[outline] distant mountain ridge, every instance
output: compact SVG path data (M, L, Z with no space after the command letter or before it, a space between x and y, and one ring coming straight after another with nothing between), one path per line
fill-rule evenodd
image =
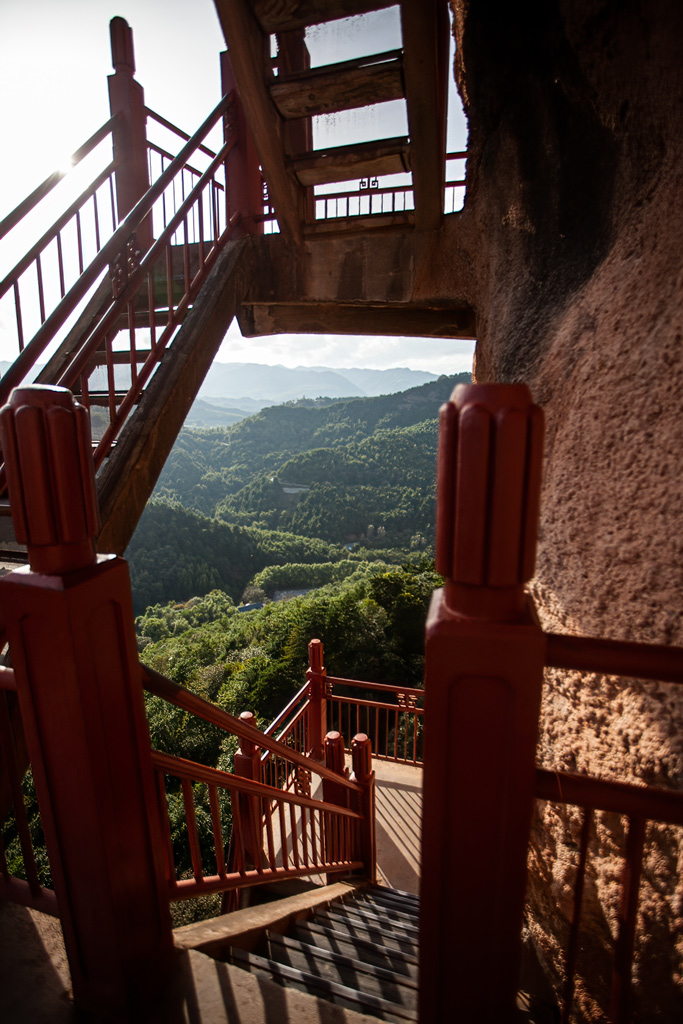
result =
M245 363L216 363L212 365L186 421L188 425L198 427L228 426L269 406L307 398L345 399L371 397L402 392L438 379L438 374L401 367L382 370L358 368L333 368L321 366L291 368L280 365Z
M238 399L244 397L278 404L305 397L309 398L324 397L336 398L369 397L402 391L437 379L437 374L405 368L394 368L383 370L356 368L344 369L319 366L290 368L285 366L247 363L222 363L214 362L197 396L202 399L234 397L237 406Z

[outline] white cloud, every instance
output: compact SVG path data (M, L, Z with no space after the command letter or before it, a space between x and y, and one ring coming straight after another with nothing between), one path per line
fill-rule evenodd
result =
M291 367L302 366L325 366L339 368L360 366L369 368L384 369L401 366L441 374L451 374L471 370L474 342L467 340L424 338L406 338L328 335L278 335L244 339L234 321L217 356L218 362L247 362Z

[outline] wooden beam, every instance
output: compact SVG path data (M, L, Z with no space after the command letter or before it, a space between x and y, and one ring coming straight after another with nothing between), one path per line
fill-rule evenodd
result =
M255 273L252 258L252 238L230 241L219 256L200 293L201 300L195 304L151 380L136 409L129 419L114 450L98 475L98 490L103 527L97 543L99 551L123 554L131 538L177 436L247 288L249 280Z
M331 217L318 220L306 226L305 231L306 239L350 233L358 234L379 229L394 228L406 229L414 226L414 212L410 210L391 213L378 213L374 214L343 217Z
M276 210L281 231L300 244L302 240L301 226L305 197L293 172L288 163L285 152L283 123L269 95L265 79L265 56L267 41L258 24L247 0L216 0L216 8L223 30L240 97L267 183L270 197Z
M316 69L315 74L309 73L282 81L276 79L271 87L271 96L281 116L286 119L300 118L339 111L399 99L404 96L401 59L351 69L342 72L328 68Z
M370 304L301 302L297 303L244 303L238 313L238 320L243 337L253 337L284 333L371 335L429 337L468 339L476 337L474 311L468 306L443 308L435 306L413 304L377 305Z
M349 146L335 147L318 151L295 158L292 162L300 182L304 185L312 185L345 181L355 178L369 177L386 174L404 173L410 169L408 150L408 141L405 137Z
M393 6L397 0L253 0L252 6L263 32L273 33L353 16Z
M404 69L411 145L410 150L413 180L417 228L427 230L439 228L443 215L443 200L446 144L446 121L448 89L450 28L447 0L403 0L401 7L402 29L404 48Z

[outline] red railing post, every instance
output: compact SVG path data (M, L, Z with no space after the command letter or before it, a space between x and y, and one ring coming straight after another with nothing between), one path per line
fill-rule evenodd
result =
M263 857L262 840L262 811L258 797L239 794L240 815L245 852L252 866L260 864ZM234 756L234 773L239 777L257 782L261 782L261 749L250 740L239 738L239 750ZM240 714L240 720L251 726L256 727L256 718L252 712L246 711Z
M163 857L163 843L136 643L128 564L112 555L96 555L94 541L99 527L88 414L66 389L34 386L15 390L0 416L7 479L17 539L28 546L29 564L0 579L0 612L6 626L27 746L33 771L76 1002L82 1009L139 1019L158 1001L175 962Z
M362 858L365 864L367 877L372 884L376 881L376 826L375 803L375 774L372 768L372 751L370 738L366 734L360 733L353 738L351 746L352 764L351 779L359 783L363 788L358 809L363 815L360 841Z
M226 112L224 122L224 137L227 142L233 133L237 134L237 142L226 158L226 198L228 223L234 215L239 215L240 226L233 235L263 233L263 216L264 203L263 182L259 160L237 90L235 78L228 51L220 53L222 91L224 96L233 91L233 101Z
M117 215L120 223L147 191L150 185L147 150L145 101L143 88L135 79L135 62L132 30L124 18L116 17L110 21L110 33L113 75L108 76L109 97L111 114L116 116L113 132L113 146L116 171ZM152 243L152 228L150 216L139 227L136 240L139 248L144 253Z
M310 703L308 719L309 723L309 738L310 756L317 760L321 760L323 756L323 739L326 733L327 721L326 683L327 673L323 663L324 649L322 642L318 639L312 639L308 645L309 665L306 675L309 684L308 697Z
M434 594L427 623L425 696L420 951L420 1022L430 1024L453 1018L454 991L460 1019L501 1023L514 1017L519 967L528 841L534 798L535 758L546 642L523 584L533 576L540 493L543 417L524 385L460 385L441 411L437 527L437 568L446 579L446 587Z
M342 735L336 731L327 732L324 743L324 759L326 767L341 777L347 779L350 774L345 766L345 756L344 741ZM329 815L325 815L325 847L328 860L340 860L342 853L350 851L343 851L343 838L337 822ZM328 779L323 779L323 800L328 803L332 803L342 807L348 807L348 792L343 786ZM340 878L339 874L328 874L327 879L328 885Z

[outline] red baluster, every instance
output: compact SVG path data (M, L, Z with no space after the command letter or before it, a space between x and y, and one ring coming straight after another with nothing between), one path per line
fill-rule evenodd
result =
M523 586L533 573L542 459L542 416L524 385L460 385L441 411L438 487L437 566L446 579L445 589L435 592L427 623L424 734L424 788L421 887L420 973L420 1021L433 1024L451 1018L455 991L461 1019L502 1022L515 1014L528 839L533 803L535 760L545 641Z
M310 752L306 751L313 759L321 760L323 756L323 738L326 732L327 724L327 703L325 699L327 684L327 674L323 663L324 649L322 642L314 638L308 645L309 665L306 675L309 685L307 697L310 703L308 712Z
M81 1008L133 1017L158 1000L173 964L173 944L163 861L163 845L137 651L128 567L124 561L111 555L94 555L98 517L87 414L64 389L33 387L15 390L0 416L9 492L17 536L27 543L30 564L0 579L0 611L6 625L28 749L33 770L76 1001Z

